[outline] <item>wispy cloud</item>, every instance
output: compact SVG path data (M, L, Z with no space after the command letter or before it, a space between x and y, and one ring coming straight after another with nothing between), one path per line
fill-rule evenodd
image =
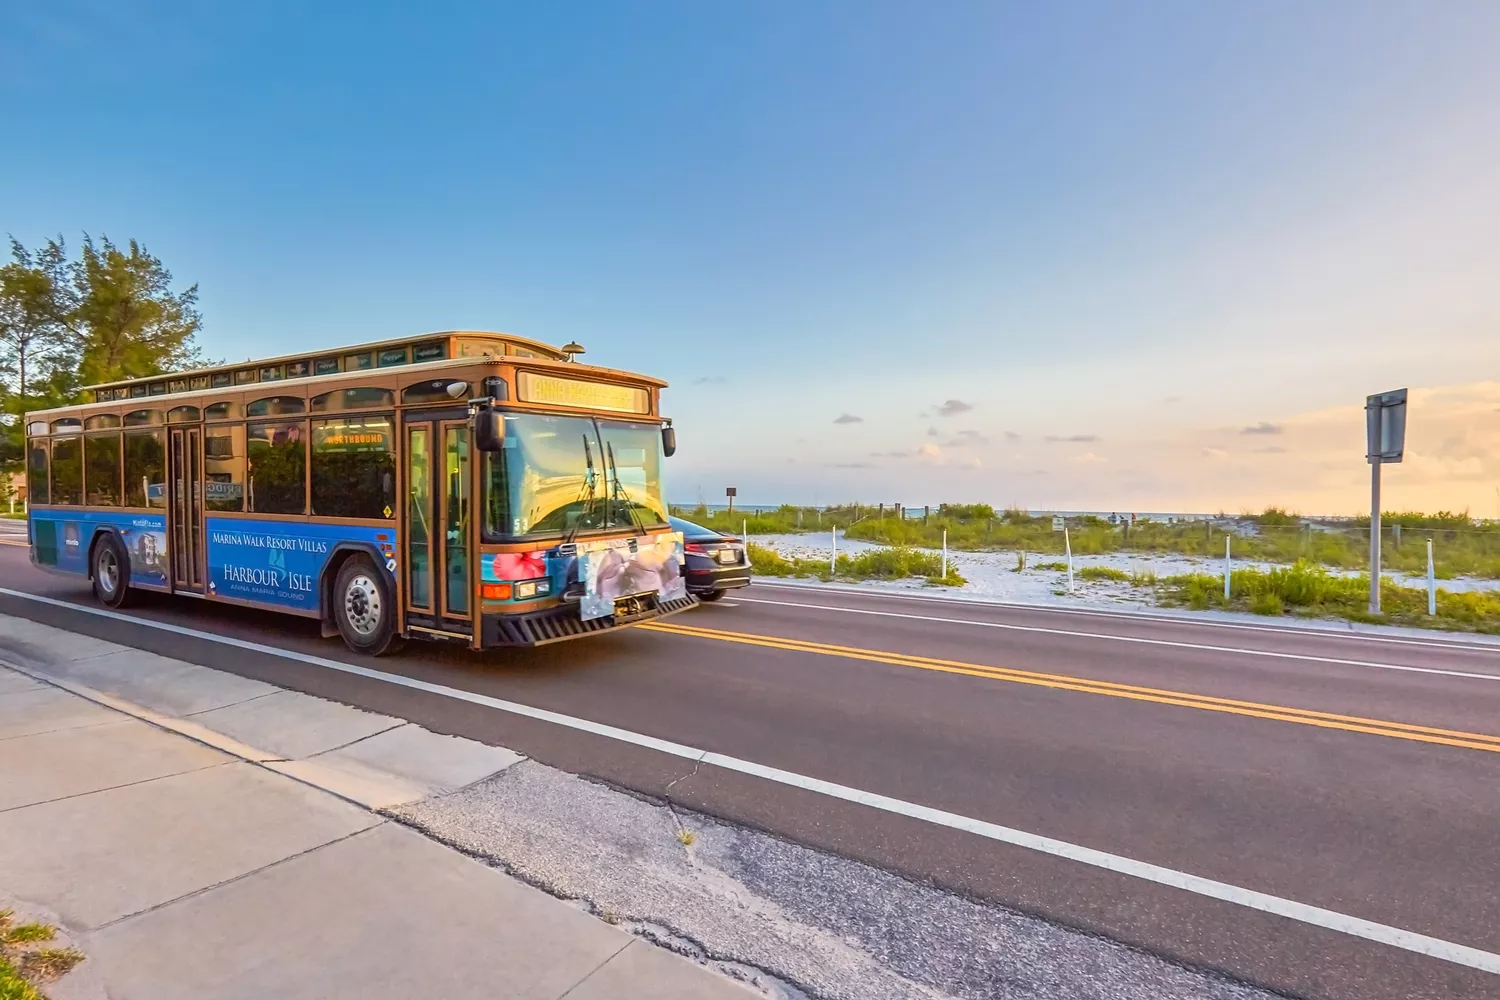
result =
M847 413L843 413L832 421L834 424L841 425L858 423L864 421L862 417Z
M926 433L927 437L936 437L940 435L940 431L935 427L929 427Z
M1022 436L1016 432L1007 430L1004 433L1005 438L1009 441L1019 441Z
M1280 434L1284 431L1281 425L1263 421L1263 422L1242 428L1240 432L1243 435L1275 435Z
M1053 443L1095 443L1101 440L1098 435L1088 434L1076 434L1067 436L1050 435L1046 436L1045 441Z
M835 462L833 463L825 463L825 467L829 468L846 469L869 469L878 468L878 464L871 462Z
M917 457L925 461L940 461L942 458L942 450L938 445L928 442L922 444L917 451Z
M871 458L893 458L897 459L910 457L909 451L896 450L883 452L869 452Z
M692 384L696 385L713 384L722 384L728 382L727 378L721 375L705 376L698 377L692 380Z
M957 432L955 436L944 442L946 447L964 447L976 445L985 445L989 443L989 439L979 432L971 429Z
M1283 446L1273 445L1254 449L1254 454L1282 454L1287 451Z
M1083 465L1100 464L1105 463L1107 460L1091 451L1089 451L1073 457L1067 460L1073 464Z
M974 410L974 405L957 399L948 399L936 408L937 415L948 417L954 416Z
M1229 453L1225 450L1213 447L1204 447L1200 450L1203 457L1214 460L1226 458Z

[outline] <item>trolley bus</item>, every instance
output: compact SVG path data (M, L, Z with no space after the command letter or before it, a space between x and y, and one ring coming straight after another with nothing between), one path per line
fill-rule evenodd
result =
M506 334L458 331L90 386L86 403L26 414L30 557L37 567L87 577L99 601L117 608L145 590L314 617L355 651L379 656L401 639L440 639L482 648L534 645L587 635L679 612L696 604L683 585L683 537L669 526L662 485L662 461L675 450L675 430L660 414L660 379L580 363L576 343L561 349Z

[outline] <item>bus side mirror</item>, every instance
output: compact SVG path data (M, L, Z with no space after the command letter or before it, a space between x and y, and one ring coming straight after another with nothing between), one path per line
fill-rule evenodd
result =
M502 450L504 433L503 418L499 412L489 408L482 408L475 412L475 440L478 450L485 452L497 452Z
M675 428L667 426L662 428L662 432L663 453L665 457L670 457L674 455L677 445L675 432Z

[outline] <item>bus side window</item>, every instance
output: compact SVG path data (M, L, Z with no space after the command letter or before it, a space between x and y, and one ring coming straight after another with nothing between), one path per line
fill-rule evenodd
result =
M306 453L303 421L296 420L249 424L247 431L248 483L249 511L283 514L303 514L306 510Z
M120 434L116 432L96 433L85 436L84 446L87 498L87 506L116 506L120 504Z
M166 507L165 477L165 460L161 432L153 430L139 431L133 430L124 432L123 441L125 480L125 505L132 507Z
M28 457L28 504L46 504L50 502L48 462L48 440L44 438L34 438L29 442Z
M350 415L346 417L312 421L311 487L312 513L317 516L374 519L391 519L394 515L394 418L389 415Z
M205 508L214 511L243 511L245 474L245 428L241 425L205 426L204 437Z
M82 439L80 435L53 439L50 482L52 503L64 505L80 505L82 501Z

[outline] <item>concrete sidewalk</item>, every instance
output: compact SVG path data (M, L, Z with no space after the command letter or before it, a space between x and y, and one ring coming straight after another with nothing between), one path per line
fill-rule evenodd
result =
M420 727L220 672L0 615L0 686L0 891L59 918L88 961L50 990L57 1000L105 993L116 1000L466 997L589 1000L744 1000L755 995L744 986L640 939L385 818L377 810L448 793L520 761L510 751L427 732Z

